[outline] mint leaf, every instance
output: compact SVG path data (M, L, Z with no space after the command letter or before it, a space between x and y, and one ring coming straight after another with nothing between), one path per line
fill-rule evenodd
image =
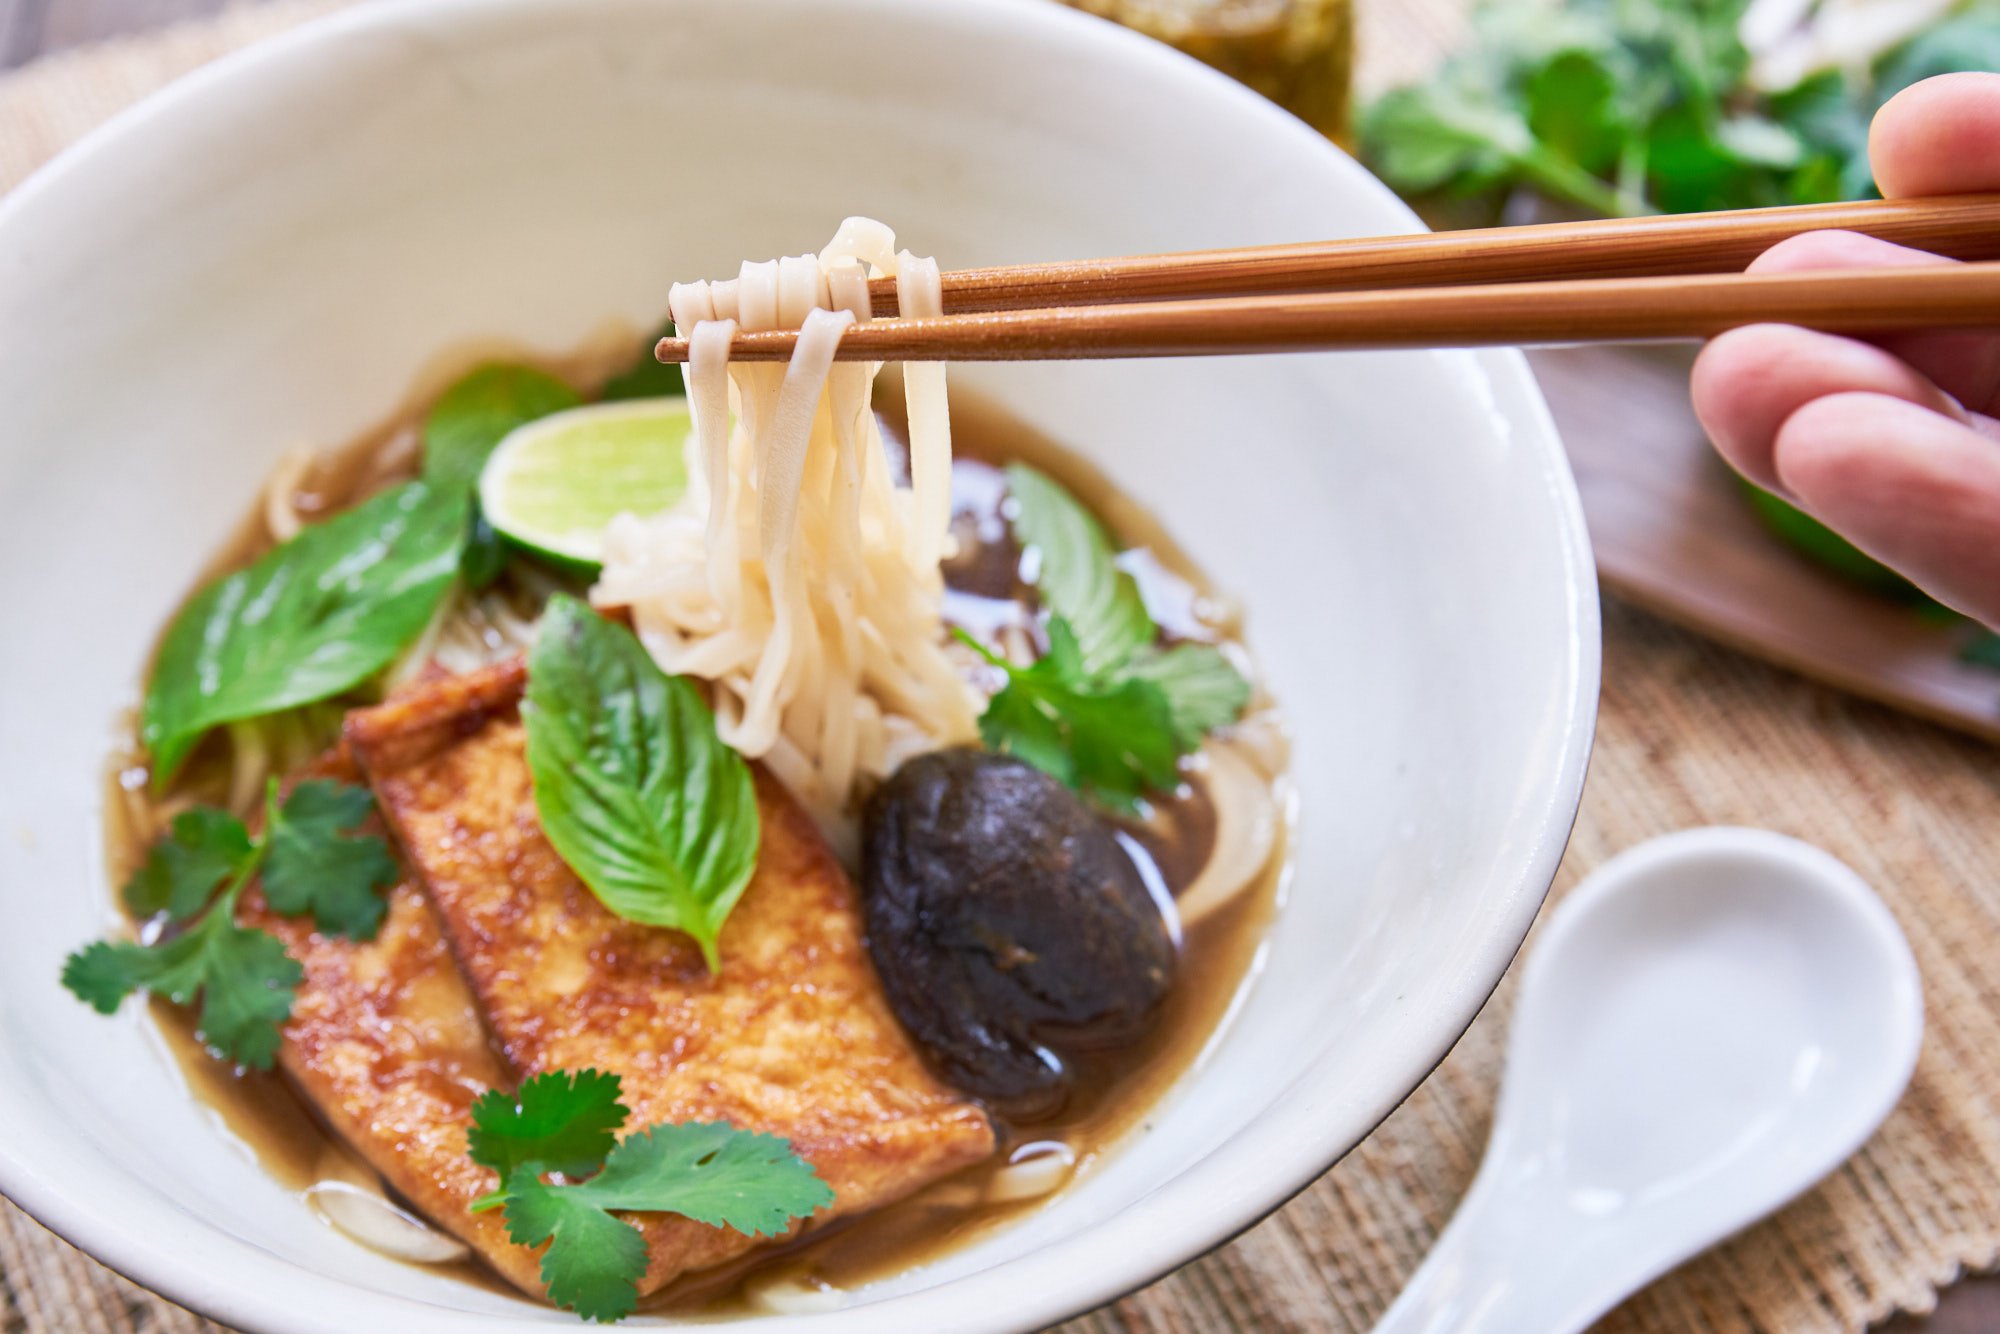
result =
M1116 567L1114 546L1100 524L1069 492L1037 470L1018 463L1006 467L1007 484L1016 506L1012 526L1024 545L1035 551L1038 562L1035 583L1039 596L1052 614L1070 623L1086 670L1093 673L1109 670L1156 637L1156 631L1132 575Z
M749 883L758 852L760 822L749 767L717 735L713 716L692 683L663 675L628 629L604 619L575 597L560 594L550 601L530 657L522 713L527 736L527 757L544 833L561 856L608 909L629 920L681 930L697 941L712 971L720 966L716 944L725 919Z
M661 363L654 356L653 349L660 339L673 334L674 326L670 320L645 342L641 355L629 368L612 378L604 386L599 398L605 401L611 401L682 395L685 391L682 371L678 365Z
M373 939L386 912L386 900L377 890L395 884L400 868L383 838L355 833L373 811L374 800L368 789L323 779L298 783L281 807L277 802L275 780L267 801L263 890L271 908L289 917L310 911L321 931L360 940Z
M143 707L141 737L153 755L155 785L167 783L202 736L215 726L317 701L350 689L384 668L424 628L455 574L466 523L465 501L410 482L304 531L248 567L205 586L174 618L162 642Z
M231 1061L263 1070L272 1066L303 970L276 938L260 930L238 927L233 920L236 891L232 890L195 926L173 938L151 946L128 942L98 942L68 957L62 975L63 986L101 1013L112 1014L127 995L149 990L182 1005L200 1004L196 1029L205 1042Z
M532 1077L511 1095L494 1089L474 1102L469 1140L471 1159L498 1172L504 1184L516 1169L529 1165L575 1178L596 1170L613 1148L615 1135L630 1113L619 1100L621 1081L617 1075L588 1069L572 1073L558 1071Z
M424 481L459 497L472 490L487 459L496 445L517 426L581 404L581 397L565 383L541 371L519 365L496 363L479 367L452 385L434 404L423 425Z
M134 915L145 918L164 911L176 923L198 914L219 887L246 870L255 858L256 848L244 823L228 813L212 807L195 807L173 818L169 835L153 845L145 862L126 883L122 896Z
M1184 753L1197 749L1206 733L1236 721L1250 697L1250 685L1219 649L1209 645L1186 643L1163 650L1145 649L1126 666L1126 675L1156 687L1165 699L1177 744Z

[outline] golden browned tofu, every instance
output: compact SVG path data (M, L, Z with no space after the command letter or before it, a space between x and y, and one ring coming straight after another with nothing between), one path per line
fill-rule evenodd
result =
M498 1212L471 1213L470 1204L495 1185L494 1174L470 1161L466 1137L471 1102L490 1087L513 1085L487 1038L472 996L444 941L435 914L415 882L406 878L388 890L388 912L375 939L364 942L320 934L307 917L289 918L271 912L255 887L245 895L240 918L275 935L305 970L279 1056L282 1068L330 1126L395 1189L438 1224L459 1236L510 1281L540 1294L536 1252L510 1243ZM359 783L360 775L343 750L298 775Z
M588 1066L620 1075L634 1128L661 1122L720 1120L785 1137L826 1179L837 1199L813 1224L878 1208L992 1154L995 1134L983 1111L932 1077L889 1011L865 948L856 890L802 810L765 773L756 774L762 839L757 871L720 936L721 971L711 977L694 942L678 932L626 922L603 907L546 842L537 820L518 709L524 673L517 663L441 682L349 717L346 736L442 919L448 939L506 1058L523 1075ZM747 1253L757 1240L669 1215L634 1215L647 1237L651 1260L642 1291Z

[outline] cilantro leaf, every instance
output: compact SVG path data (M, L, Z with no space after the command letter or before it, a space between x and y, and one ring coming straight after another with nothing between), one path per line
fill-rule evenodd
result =
M503 1207L509 1238L520 1246L546 1246L539 1271L551 1301L590 1320L610 1323L631 1314L649 1259L639 1229L611 1212L667 1212L750 1236L775 1236L834 1201L834 1194L809 1163L797 1157L787 1140L718 1123L660 1124L612 1143L612 1131L628 1114L617 1101L619 1081L614 1075L587 1070L546 1074L526 1082L516 1096L492 1092L475 1103L471 1157L503 1174L501 1188L475 1208ZM581 1176L600 1164L588 1181L555 1184L541 1179L548 1170Z
M181 930L149 944L121 940L94 943L68 956L62 974L63 986L100 1013L112 1014L127 997L143 990L198 1009L196 1030L213 1050L239 1064L269 1069L279 1047L304 970L274 935L235 922L236 906L254 873L263 870L266 899L274 910L290 915L312 910L321 929L361 937L377 930L386 906L373 889L396 878L397 865L381 838L350 836L373 806L367 791L324 779L299 784L281 807L271 783L262 838L253 839L242 822L215 808L198 807L179 815L123 893L135 913L164 912Z
M197 914L221 885L244 872L255 858L256 848L245 825L229 813L212 807L199 806L175 816L168 836L153 845L144 864L131 876L123 890L124 900L133 913L144 918L163 911L177 923Z
M1968 3L1877 58L1859 47L1785 90L1752 83L1752 61L1742 36L1745 0L1572 0L1550 5L1487 0L1474 11L1471 41L1421 84L1389 91L1366 111L1361 126L1365 155L1386 181L1405 194L1462 201L1493 218L1517 189L1598 214L1683 211L1864 198L1875 193L1866 147L1868 119L1890 96L1924 78L1953 71L2000 69L2000 7L1988 0ZM1782 33L1759 40L1768 50L1783 46Z
M716 945L724 922L748 884L756 864L760 832L754 785L745 760L718 737L713 716L693 683L661 672L628 628L606 620L573 596L551 598L529 661L523 714L531 779L545 834L563 859L610 910L628 920L682 930L697 942L712 971L720 966Z
M1532 135L1518 115L1448 85L1395 89L1370 108L1361 128L1372 166L1393 186L1409 193L1423 193L1453 184L1464 193L1496 184L1508 175L1517 154L1532 146Z
M204 1042L232 1061L259 1069L270 1068L303 971L277 939L262 931L238 926L233 922L234 889L192 928L162 943L98 942L68 957L61 977L65 987L101 1013L112 1014L123 1000L136 991L151 991L182 1005L200 1004L197 1028Z
M469 1143L472 1160L497 1172L504 1183L518 1168L529 1165L575 1178L595 1170L612 1150L616 1132L630 1115L619 1099L621 1082L617 1075L588 1069L572 1073L557 1071L529 1078L512 1096L494 1089L473 1104Z
M64 987L101 1014L112 1015L127 997L146 986L161 968L152 949L130 942L99 941L69 955L65 961L61 981Z
M1084 671L1077 638L1064 619L1056 618L1049 623L1050 651L1026 669L1013 666L968 638L973 647L1008 675L1006 684L993 696L980 720L982 739L993 750L1016 756L1114 809L1129 812L1147 791L1171 789L1178 781L1179 746L1171 706L1157 684L1134 678L1097 678Z
M274 781L267 802L263 888L266 899L277 912L293 917L310 910L320 930L360 940L373 939L386 912L386 900L376 890L396 883L399 866L381 837L353 834L373 810L373 796L365 789L325 779L300 782L280 806Z
M303 967L288 955L281 941L262 930L239 927L226 917L213 917L217 923L204 951L204 972L198 1029L205 1041L236 1062L259 1069L270 1069L281 1042L282 1026L290 1016L297 988L304 978Z
M1155 637L1157 631L1131 574L1116 567L1114 547L1100 524L1069 492L1037 470L1019 463L1007 466L1006 479L1015 504L1013 526L1021 541L1038 555L1035 585L1044 604L1073 629L1085 670L1094 674L1112 668Z
M962 633L959 637L1007 675L1005 684L989 701L981 720L982 738L990 748L1022 759L1109 807L1130 812L1146 792L1171 788L1178 782L1178 758L1199 746L1206 732L1234 720L1248 698L1249 686L1217 649L1202 644L1157 648L1158 631L1130 574L1118 567L1111 539L1093 515L1060 485L1033 469L1016 463L1006 469L1016 532L1038 558L1035 583L1048 612L1048 653L1030 667L1015 667Z
M1177 742L1184 753L1197 749L1206 733L1232 723L1239 717L1250 696L1250 684L1219 649L1210 645L1183 643L1164 650L1149 649L1134 657L1126 670L1132 678L1152 684L1165 698Z
M1876 71L1873 99L1877 107L1910 85L1941 74L2000 70L2000 8L1989 4L1974 7L1920 33L1898 49L1886 55Z
M638 1229L576 1194L577 1187L554 1187L524 1174L510 1183L505 1196L508 1236L514 1243L531 1247L549 1243L540 1263L540 1274L550 1301L589 1320L610 1324L631 1314L637 1303L637 1286L648 1265L646 1241Z
M789 1141L777 1136L738 1129L720 1121L656 1125L624 1138L609 1154L600 1173L577 1185L561 1188L603 1209L673 1212L711 1226L726 1227L748 1236L781 1236L793 1221L832 1203L835 1195L811 1165L795 1155Z
M476 368L449 387L433 406L423 426L423 480L442 490L461 497L472 489L494 447L517 426L581 404L581 397L568 385L542 371L521 365L494 363Z

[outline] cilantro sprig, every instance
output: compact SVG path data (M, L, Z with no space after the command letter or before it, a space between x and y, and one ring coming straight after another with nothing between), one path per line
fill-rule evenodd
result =
M618 1076L588 1069L550 1072L527 1080L513 1095L495 1089L474 1103L468 1141L472 1160L497 1172L500 1186L475 1204L475 1210L503 1209L510 1239L521 1246L546 1246L539 1270L551 1301L588 1319L609 1324L632 1313L648 1260L643 1234L611 1211L668 1212L751 1236L777 1236L835 1199L832 1190L784 1139L716 1123L660 1124L614 1139L631 1114L621 1101Z
M992 696L980 721L982 738L990 748L1019 758L1114 809L1129 812L1148 791L1171 789L1178 780L1179 747L1167 698L1155 684L1131 677L1094 676L1085 669L1077 636L1066 620L1055 616L1048 625L1049 651L1028 667L1016 667L960 630L958 637L1006 675L1006 684Z
M153 942L98 941L68 956L61 981L73 994L103 1014L112 1014L135 991L164 995L177 1004L199 1006L197 1028L204 1042L232 1062L267 1070L275 1058L303 971L276 937L236 923L237 904L250 881L262 871L266 898L274 910L288 916L311 912L320 931L368 940L377 932L387 907L378 890L396 879L397 864L381 838L355 832L373 805L367 791L327 779L299 783L282 803L274 780L267 792L264 831L257 837L233 814L199 806L180 815L124 887L123 898L135 915L165 919Z
M1007 677L981 717L982 737L991 748L1023 759L1114 810L1131 811L1146 793L1174 787L1180 758L1198 748L1206 733L1235 720L1249 697L1249 684L1216 647L1197 643L1158 647L1158 632L1131 574L1117 565L1114 546L1097 519L1060 485L1031 467L1015 464L1006 469L1017 535L1035 556L1034 579L1040 598L1049 611L1047 653L1026 668L1012 665L961 631L959 637Z
M1388 183L1404 194L1449 202L1464 217L1496 216L1511 193L1524 190L1595 215L1670 213L1863 198L1875 192L1866 147L1869 118L1896 92L1934 73L1995 68L2000 56L2000 3L1970 0L1953 15L1876 59L1850 58L1847 68L1805 72L1788 88L1765 88L1740 33L1747 0L1567 0L1539 3L1487 0L1474 15L1469 43L1424 82L1390 91L1369 108L1361 123L1364 155Z

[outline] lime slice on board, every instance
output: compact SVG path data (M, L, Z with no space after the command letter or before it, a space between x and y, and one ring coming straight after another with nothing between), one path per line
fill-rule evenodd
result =
M682 499L687 483L684 443L691 430L691 418L684 398L664 397L597 404L556 413L517 427L496 446L479 477L479 501L487 521L507 540L564 568L592 574L602 565L604 531L621 512L646 516L666 510Z

